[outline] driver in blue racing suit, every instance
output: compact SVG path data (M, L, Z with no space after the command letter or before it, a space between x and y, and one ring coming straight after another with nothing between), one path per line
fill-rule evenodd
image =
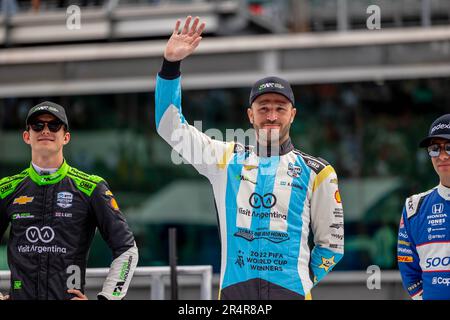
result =
M430 128L428 137L421 141L420 147L427 148L434 168L440 179L439 185L431 190L411 196L406 200L400 223L398 238L398 263L404 286L411 298L416 299L450 299L450 223L449 219L450 209L450 114L446 114L434 121Z
M308 155L294 148L289 135L290 126L295 116L294 95L288 82L278 77L267 77L256 82L250 96L248 116L255 129L258 143L256 148L233 142L224 142L212 139L188 123L182 114L181 105L181 87L180 62L194 51L199 44L205 24L199 24L199 19L188 17L182 30L178 20L165 49L163 66L157 77L156 86L156 125L158 133L201 174L208 178L212 185L218 214L222 251L219 299L304 299L310 297L311 290L326 274L330 272L343 255L344 230L342 205L335 170L325 160ZM209 160L201 156L200 162L196 156L210 154Z

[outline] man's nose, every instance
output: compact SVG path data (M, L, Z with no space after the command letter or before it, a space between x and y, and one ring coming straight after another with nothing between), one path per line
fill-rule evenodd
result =
M445 161L449 159L450 157L447 153L443 147L441 147L440 150L439 158L441 161Z
M48 129L48 125L46 122L43 131L42 129L42 134L49 134L50 132L49 127Z
M277 120L278 116L276 112L277 111L270 111L267 115L267 120L272 121L273 121Z

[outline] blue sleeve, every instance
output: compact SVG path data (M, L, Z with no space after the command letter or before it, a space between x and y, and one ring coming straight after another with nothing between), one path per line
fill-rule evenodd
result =
M171 105L178 109L178 112L183 124L185 120L182 114L181 105L181 83L180 62L170 62L164 59L161 69L156 78L155 99L155 106L156 108L155 112L156 128L159 129L160 122L164 114Z
M170 80L162 78L160 75L157 75L155 93L155 106L156 108L155 113L156 127L158 131L160 125L161 119L168 108L172 105L178 109L182 124L185 122L184 116L182 115L181 102L181 77L174 79Z
M312 271L314 276L313 283L314 286L318 284L334 267L338 262L342 259L343 255L342 253L335 252L329 249L317 246L315 246L311 252L311 256L310 267Z
M230 157L227 157L235 143L228 144L222 141L213 139L208 136L193 126L189 125L182 114L181 101L181 78L179 70L179 63L164 60L162 68L156 78L155 99L155 117L157 133L188 163L192 164L199 173L207 177L211 177L219 172L225 172L222 168L221 164L226 162Z
M399 227L397 251L397 255L398 265L401 275L404 288L405 288L410 296L414 299L419 299L423 292L422 281L422 271L419 262L419 258L416 250L413 236L410 229L411 227L406 214L406 210L404 207Z

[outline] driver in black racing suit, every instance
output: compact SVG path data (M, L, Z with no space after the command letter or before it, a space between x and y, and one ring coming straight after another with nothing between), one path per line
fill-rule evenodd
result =
M27 129L23 134L24 141L32 147L32 161L30 167L19 174L0 179L0 240L10 224L8 247L8 262L11 273L11 282L10 295L5 297L14 300L24 299L43 300L52 299L65 300L86 300L88 296L84 295L85 275L89 249L97 227L112 251L113 261L101 292L96 296L100 299L123 299L126 293L138 261L138 251L132 234L107 183L100 177L86 174L69 166L63 157L62 149L70 140L67 118L63 106L50 102L44 102L30 109L26 122Z

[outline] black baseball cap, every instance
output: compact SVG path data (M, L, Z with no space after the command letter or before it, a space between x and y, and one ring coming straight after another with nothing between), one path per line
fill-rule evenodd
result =
M67 130L69 129L68 121L66 113L64 108L60 105L49 101L45 101L45 102L40 103L29 110L26 120L26 125L28 125L32 119L33 119L39 115L44 114L50 114L54 116L58 119L66 126Z
M441 138L450 140L450 114L445 114L434 121L430 127L428 136L423 139L422 140L419 145L421 147L428 147L430 143L430 141L434 138Z
M284 96L291 102L294 107L295 101L293 92L289 82L281 78L272 76L258 80L253 86L250 94L249 103L250 107L255 99L259 96L263 94L270 93L276 93L280 94Z

